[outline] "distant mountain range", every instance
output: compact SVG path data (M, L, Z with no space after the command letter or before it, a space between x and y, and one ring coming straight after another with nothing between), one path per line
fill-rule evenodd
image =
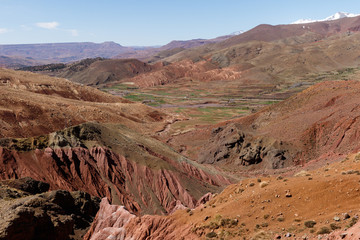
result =
M293 24L299 24L310 23L317 22L328 21L337 20L342 18L353 17L359 16L360 14L356 14L343 12L338 12L326 18L321 20L305 19L300 19L292 23Z
M88 42L83 42L81 43L58 43L36 44L27 44L5 45L0 45L0 56L5 56L12 59L25 59L45 62L49 63L56 62L69 62L87 58L101 57L108 58L112 57L118 54L130 51L137 50L130 47L124 47L119 44L112 42L105 42L100 44Z
M201 46L205 44L221 42L222 41L232 37L238 33L237 31L236 33L218 37L213 39L196 39L181 41L173 41L161 47L126 47L114 42L94 43L90 42L70 43L57 43L35 44L26 44L0 45L0 67L19 68L29 66L34 66L43 64L58 63L67 63L77 61L88 58L94 58L98 57L105 58L115 58L119 59L124 58L135 58L143 60L155 55L160 52L174 49L177 51Z
M331 21L326 21L303 24L273 25L263 24L241 34L221 37L209 40L199 39L184 41L174 41L157 49L145 49L121 53L113 58L137 58L137 60L99 59L86 60L62 65L54 64L21 69L24 70L47 74L52 76L63 77L79 83L96 86L113 82L132 82L138 86L151 86L168 84L183 78L193 78L200 81L244 79L248 81L261 81L266 84L282 81L286 82L290 79L299 78L305 78L308 73L317 74L329 71L357 67L360 63L358 55L358 50L360 35L360 16L342 18Z

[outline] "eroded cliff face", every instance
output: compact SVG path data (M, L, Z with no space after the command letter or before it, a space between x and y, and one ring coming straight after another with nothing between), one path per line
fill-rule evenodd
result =
M88 123L46 136L28 139L3 139L0 151L0 166L1 170L0 179L11 179L29 176L49 183L51 189L62 189L71 191L81 190L98 197L107 197L112 203L124 205L131 212L137 214L163 214L170 213L179 203L190 208L195 208L198 199L208 192L215 192L231 182L214 169L201 166L179 155L158 141L137 134L122 126L115 127L110 125L106 126L93 123Z

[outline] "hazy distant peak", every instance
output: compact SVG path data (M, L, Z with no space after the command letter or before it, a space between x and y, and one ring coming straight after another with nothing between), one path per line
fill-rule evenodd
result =
M103 44L101 45L112 46L121 46L121 45L112 41L106 41L100 44Z
M321 20L305 19L300 19L292 23L293 24L300 24L316 22L327 21L331 21L343 18L351 17L355 17L360 15L360 14L356 14L343 12L338 12L333 15Z

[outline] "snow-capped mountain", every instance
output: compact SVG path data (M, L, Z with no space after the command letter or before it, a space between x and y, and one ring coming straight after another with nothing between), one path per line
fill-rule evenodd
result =
M293 24L300 24L316 22L326 21L330 21L339 19L349 17L355 17L360 15L360 14L356 14L343 12L338 12L333 15L321 20L305 19L300 19L292 23Z
M246 31L239 30L241 31L236 31L229 34L230 35L238 35L243 33Z

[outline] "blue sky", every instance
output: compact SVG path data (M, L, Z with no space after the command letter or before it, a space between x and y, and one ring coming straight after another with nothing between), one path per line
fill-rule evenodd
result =
M57 42L96 42L113 41L125 46L139 46L162 45L174 40L184 40L198 38L212 38L241 30L248 30L261 23L274 24L287 24L302 18L322 19L340 11L354 13L360 13L360 5L358 0L326 0L299 1L289 0L168 0L104 0L100 1L84 0L0 0L0 44L44 43Z

